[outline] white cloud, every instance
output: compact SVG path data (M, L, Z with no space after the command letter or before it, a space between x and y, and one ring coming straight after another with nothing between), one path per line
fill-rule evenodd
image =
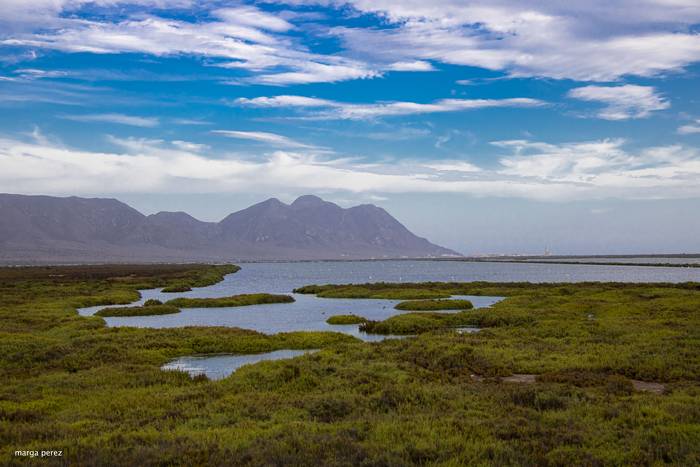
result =
M145 117L135 116L113 113L106 113L104 114L65 115L62 115L61 118L81 122L94 122L111 123L148 128L159 126L159 119L154 117Z
M0 107L17 105L19 104L26 105L34 103L47 103L77 107L89 105L93 100L97 100L102 104L119 102L124 104L129 100L123 96L110 95L109 89L102 87L54 81L48 84L39 80L18 77L9 81L0 91Z
M555 144L539 143L519 140L494 142L494 145L512 150L512 155L501 158L499 162L503 168L499 172L504 175L538 180L542 183L565 183L573 189L577 188L586 192L588 197L657 198L692 197L700 195L700 153L697 149L674 145L648 148L632 154L624 150L624 140L616 139L579 143Z
M210 12L214 20L192 22L142 14L118 21L78 19L61 17L38 32L7 31L0 35L0 45L53 49L65 52L105 54L116 53L141 53L159 56L188 55L210 58L216 60L212 65L228 68L248 70L254 75L243 81L277 85L330 82L379 76L381 72L363 62L336 55L313 54L286 35L294 25L274 14L265 12L252 6L238 6ZM47 3L43 11L57 15L69 5L87 3L59 1L56 5ZM106 5L120 3L105 1Z
M443 99L430 103L400 102L384 102L368 104L347 103L329 100L286 95L270 97L260 97L251 99L243 98L237 99L233 103L241 106L271 108L269 107L322 108L308 114L303 118L312 119L343 120L363 120L381 117L464 111L484 108L507 107L538 107L546 105L542 100L528 98L480 99Z
M465 161L451 160L443 160L439 162L423 164L425 167L441 172L463 172L467 173L480 172L482 169L475 165L471 163Z
M238 83L255 82L272 85L284 85L375 78L388 71L431 71L434 63L474 66L504 72L511 76L538 76L585 81L615 81L626 75L651 76L682 69L700 59L700 35L691 27L700 21L700 5L692 0L633 0L577 2L550 0L527 2L512 0L438 0L427 3L417 0L270 0L266 2L299 5L312 4L335 7L344 13L352 9L379 17L381 25L370 28L340 27L320 23L326 18L318 12L269 12L250 5L236 5L228 8L189 0L170 1L160 0L5 0L0 14L1 44L61 50L67 52L111 53L143 53L161 56L184 54L214 59L212 65L248 70L252 76ZM300 41L294 21L310 15L318 22L304 31L311 38L340 37L345 49L332 54L314 53ZM156 16L157 8L190 7L202 20L175 20ZM87 4L113 8L98 18L86 19L74 14ZM140 7L139 13L124 19L122 4Z
M700 118L693 123L680 126L677 130L677 134L678 133L682 135L696 134L700 133Z
M343 61L335 59L340 63L330 64L307 61L308 62L299 62L295 65L298 71L264 74L257 76L253 81L260 83L272 85L284 85L301 84L344 81L348 80L373 78L381 76L381 72L369 68L359 62L349 61Z
M435 69L430 62L419 60L407 62L397 62L389 64L386 68L387 70L396 71L435 71Z
M218 153L206 158L202 153L205 148L185 142L111 137L110 141L121 150L112 152L93 152L68 148L43 137L30 142L0 137L0 183L5 191L19 193L79 194L176 192L181 193L241 192L260 193L287 191L328 191L377 195L389 193L467 193L479 196L515 197L552 201L579 199L630 198L683 198L700 196L700 151L678 145L649 148L635 153L626 152L622 139L558 144L524 141L503 141L493 143L508 153L500 158L497 167L488 169L476 166L465 160L405 161L368 164L356 159L323 157L303 151L275 151L262 157Z
M235 8L223 8L215 11L213 15L225 20L229 23L244 25L271 31L280 32L284 32L294 28L292 24L280 17L262 11L254 7L244 6L240 6Z
M209 145L196 143L185 141L175 140L170 143L175 147L185 151L195 152L196 153L200 153L211 148Z
M0 24L4 23L9 27L17 29L29 26L37 26L58 25L62 23L60 16L63 13L72 12L88 4L111 7L121 4L138 5L146 7L156 7L160 8L167 7L174 8L187 7L193 4L192 0L2 0L2 8L0 8Z
M388 0L340 0L332 2L303 2L308 3L330 3L337 6L350 5L361 12L377 15L390 25L384 28L334 28L333 33L343 39L348 49L366 60L393 61L429 60L458 65L475 66L505 72L513 76L539 76L586 81L612 81L626 75L650 76L669 71L676 71L700 59L700 35L687 29L700 21L700 3L689 1L646 0L641 3L630 0L611 2L562 2L558 1L524 2L512 0L479 0L466 3L460 0L439 0L427 3L417 0L398 1Z
M233 101L234 104L243 106L269 108L282 107L332 107L338 105L335 101L310 97L290 95L277 95L279 96L267 97L245 98L239 98Z
M211 125L212 123L208 121L204 120L185 118L174 118L169 120L176 125L187 125L202 126Z
M431 135L431 130L423 128L404 127L400 126L382 131L372 131L363 133L362 136L371 139L385 141L398 141L424 138ZM357 134L346 132L346 135L356 136Z
M569 91L568 96L577 99L605 104L604 108L597 113L597 117L608 120L623 120L633 118L646 118L653 112L670 108L670 103L657 93L654 87L633 85L618 86L596 86L592 85L573 89Z
M212 133L231 138L250 140L269 144L274 146L296 148L313 148L314 146L305 144L284 136L273 133L265 132L239 131L231 130L213 130Z
M14 71L14 73L25 79L58 78L66 77L70 74L66 71L54 70L49 70L33 69L19 69Z

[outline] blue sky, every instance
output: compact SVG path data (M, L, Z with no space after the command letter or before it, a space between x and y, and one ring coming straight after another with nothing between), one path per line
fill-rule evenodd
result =
M301 194L314 193L345 206L369 201L384 207L417 233L465 253L540 253L546 248L556 253L700 252L700 4L695 0L632 0L579 2L539 1L297 0L261 2L165 0L0 0L0 191L13 193L118 197L146 213L162 210L185 210L204 220L217 220L232 211L273 195L287 201Z

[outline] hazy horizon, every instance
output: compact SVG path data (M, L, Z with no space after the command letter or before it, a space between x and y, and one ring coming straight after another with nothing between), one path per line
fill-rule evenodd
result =
M683 210L695 227L686 231L680 231L667 221L652 232L645 228L646 219L637 211L647 209L647 203L616 202L603 209L594 203L577 203L573 205L560 205L553 203L539 203L534 210L506 212L498 207L499 200L471 199L472 205L466 206L452 196L431 208L424 198L394 202L390 200L364 200L356 202L310 193L298 195L283 194L276 196L251 195L230 197L211 206L194 197L174 198L170 195L144 198L115 195L94 196L98 198L114 198L127 204L145 215L182 211L201 221L219 222L232 213L274 197L290 205L298 196L315 195L346 208L360 204L374 204L385 209L415 234L426 238L432 242L468 256L489 255L580 255L700 254L700 249L683 249L682 245L693 245L696 239L695 233L700 229L700 219L694 216L696 207L694 201L687 203L674 202L675 214ZM610 232L616 232L615 241L605 244L591 232L606 222ZM462 230L430 228L434 224L448 225L455 221L467 224L473 219L479 220L478 228L466 227ZM653 245L663 238L675 238L665 249L654 249ZM489 233L508 223L512 223L512 229L494 236ZM629 234L630 229L639 233L632 238ZM430 216L420 215L424 210L430 210ZM425 204L419 209L411 209L418 203ZM666 208L660 205L661 212L668 212ZM51 196L37 192L36 196ZM434 235L426 234L432 230Z
M586 5L540 2L440 0L432 3L349 0L199 2L183 0L165 3L152 0L44 0L4 2L0 17L0 189L8 193L117 198L144 213L183 210L201 220L213 221L272 196L288 202L302 194L314 194L345 207L370 202L386 209L414 233L464 254L636 254L700 252L700 6L692 2L594 2Z

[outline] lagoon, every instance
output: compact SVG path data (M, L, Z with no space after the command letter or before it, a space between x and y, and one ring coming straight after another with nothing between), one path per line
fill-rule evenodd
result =
M339 261L242 263L240 271L225 277L220 283L183 293L162 293L160 289L141 290L141 299L133 304L141 304L146 300L154 298L163 301L179 297L201 298L226 296L247 293L274 293L291 294L292 290L303 285L334 283L456 281L460 282L481 281L508 282L573 282L596 281L637 282L675 282L700 281L700 268L690 268L554 264L492 263L462 261L388 260L384 261ZM127 326L157 328L193 326L225 326L256 330L268 334L293 331L334 331L346 333L367 341L382 340L385 336L370 335L360 332L357 325L330 325L325 322L331 316L341 314L354 314L373 320L382 320L401 312L394 309L398 300L352 299L329 299L294 293L295 303L271 304L232 308L201 308L183 309L181 313L168 315L119 317L105 318L108 326ZM499 301L502 297L478 297L466 296L462 297L472 301L475 308L487 307ZM79 309L81 315L92 315L103 306Z

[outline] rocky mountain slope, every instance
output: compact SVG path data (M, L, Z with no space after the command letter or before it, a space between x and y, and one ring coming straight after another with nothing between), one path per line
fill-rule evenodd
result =
M362 205L346 209L315 196L302 196L289 205L273 198L229 215L220 222L202 222L183 212L161 212L148 217L118 200L0 194L0 262L7 264L89 262L220 261L252 260L351 259L455 256L455 252L433 244L413 234L383 209L373 205Z

